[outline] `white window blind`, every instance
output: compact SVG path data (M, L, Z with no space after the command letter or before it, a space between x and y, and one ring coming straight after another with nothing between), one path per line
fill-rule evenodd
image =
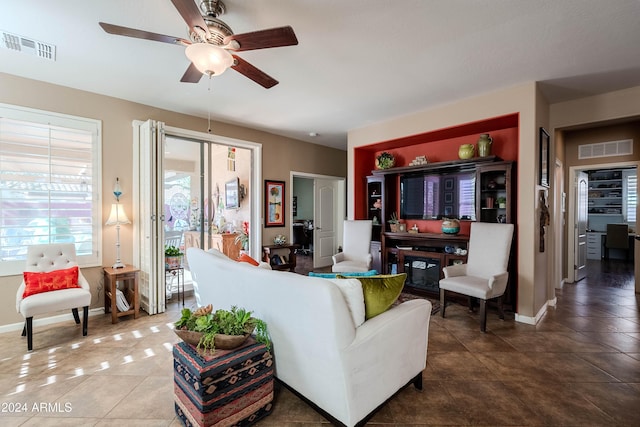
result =
M75 243L79 264L85 266L102 264L97 249L101 247L100 230L100 205L99 201L100 163L99 121L91 120L20 108L0 105L0 274L15 274L23 271L27 245L54 243Z
M624 205L625 221L629 223L636 223L637 191L637 173L635 169L623 172L624 182L623 186L624 196Z

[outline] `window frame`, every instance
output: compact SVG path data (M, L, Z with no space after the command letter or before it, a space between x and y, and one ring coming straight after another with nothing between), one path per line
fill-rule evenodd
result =
M92 218L92 251L91 255L78 256L77 260L79 267L93 267L102 265L102 203L101 199L102 179L102 120L93 119L36 109L0 103L0 117L33 123L39 125L47 125L61 127L76 131L86 131L92 135L91 155L92 179L93 184L91 212ZM25 263L25 259L19 260L0 260L0 277L23 274Z

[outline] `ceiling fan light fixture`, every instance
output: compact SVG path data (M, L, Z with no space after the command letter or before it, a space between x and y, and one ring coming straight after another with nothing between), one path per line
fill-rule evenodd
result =
M232 56L226 49L207 43L195 43L188 46L185 51L186 56L201 73L208 75L220 75L228 68L233 65L234 61Z

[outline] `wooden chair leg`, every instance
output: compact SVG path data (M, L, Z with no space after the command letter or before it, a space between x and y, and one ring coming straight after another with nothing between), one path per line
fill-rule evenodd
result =
M486 300L482 299L480 301L480 318L481 324L480 326L481 332L486 332Z
M76 324L80 324L80 320L78 310L77 308L73 308L72 311L74 319Z
M83 336L86 336L87 335L88 327L88 311L89 307L88 306L84 306L86 307L83 307L83 317L82 332Z
M28 351L32 351L33 347L33 317L27 317L26 320L25 324L26 332L28 347Z
M503 306L503 299L502 295L499 297L498 297L497 301L499 316L500 319L503 320L505 319L504 311Z
M446 298L445 294L446 292L445 290L441 288L440 291L440 305L441 317L444 318L445 316Z
M414 387L418 390L422 390L423 388L422 372L420 372L415 378L414 376L413 383Z

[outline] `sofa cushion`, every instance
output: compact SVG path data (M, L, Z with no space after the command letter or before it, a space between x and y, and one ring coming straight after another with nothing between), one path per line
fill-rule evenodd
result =
M78 281L79 272L78 265L70 268L61 270L54 270L50 272L23 272L23 277L25 284L25 289L23 294L23 298L40 293L64 289L75 288L79 288Z
M356 279L362 283L365 307L365 319L367 320L384 312L390 308L399 296L403 288L406 277L406 273L399 274L358 277Z
M346 277L374 276L379 273L375 270L370 270L365 272L351 272L329 273L323 273L309 272L307 276L313 277L332 278L336 278L337 275L340 275Z
M365 320L365 307L362 283L356 278L346 278L342 279L332 278L334 279L328 278L328 280L337 285L341 292L346 302L352 317L355 327L359 327Z

